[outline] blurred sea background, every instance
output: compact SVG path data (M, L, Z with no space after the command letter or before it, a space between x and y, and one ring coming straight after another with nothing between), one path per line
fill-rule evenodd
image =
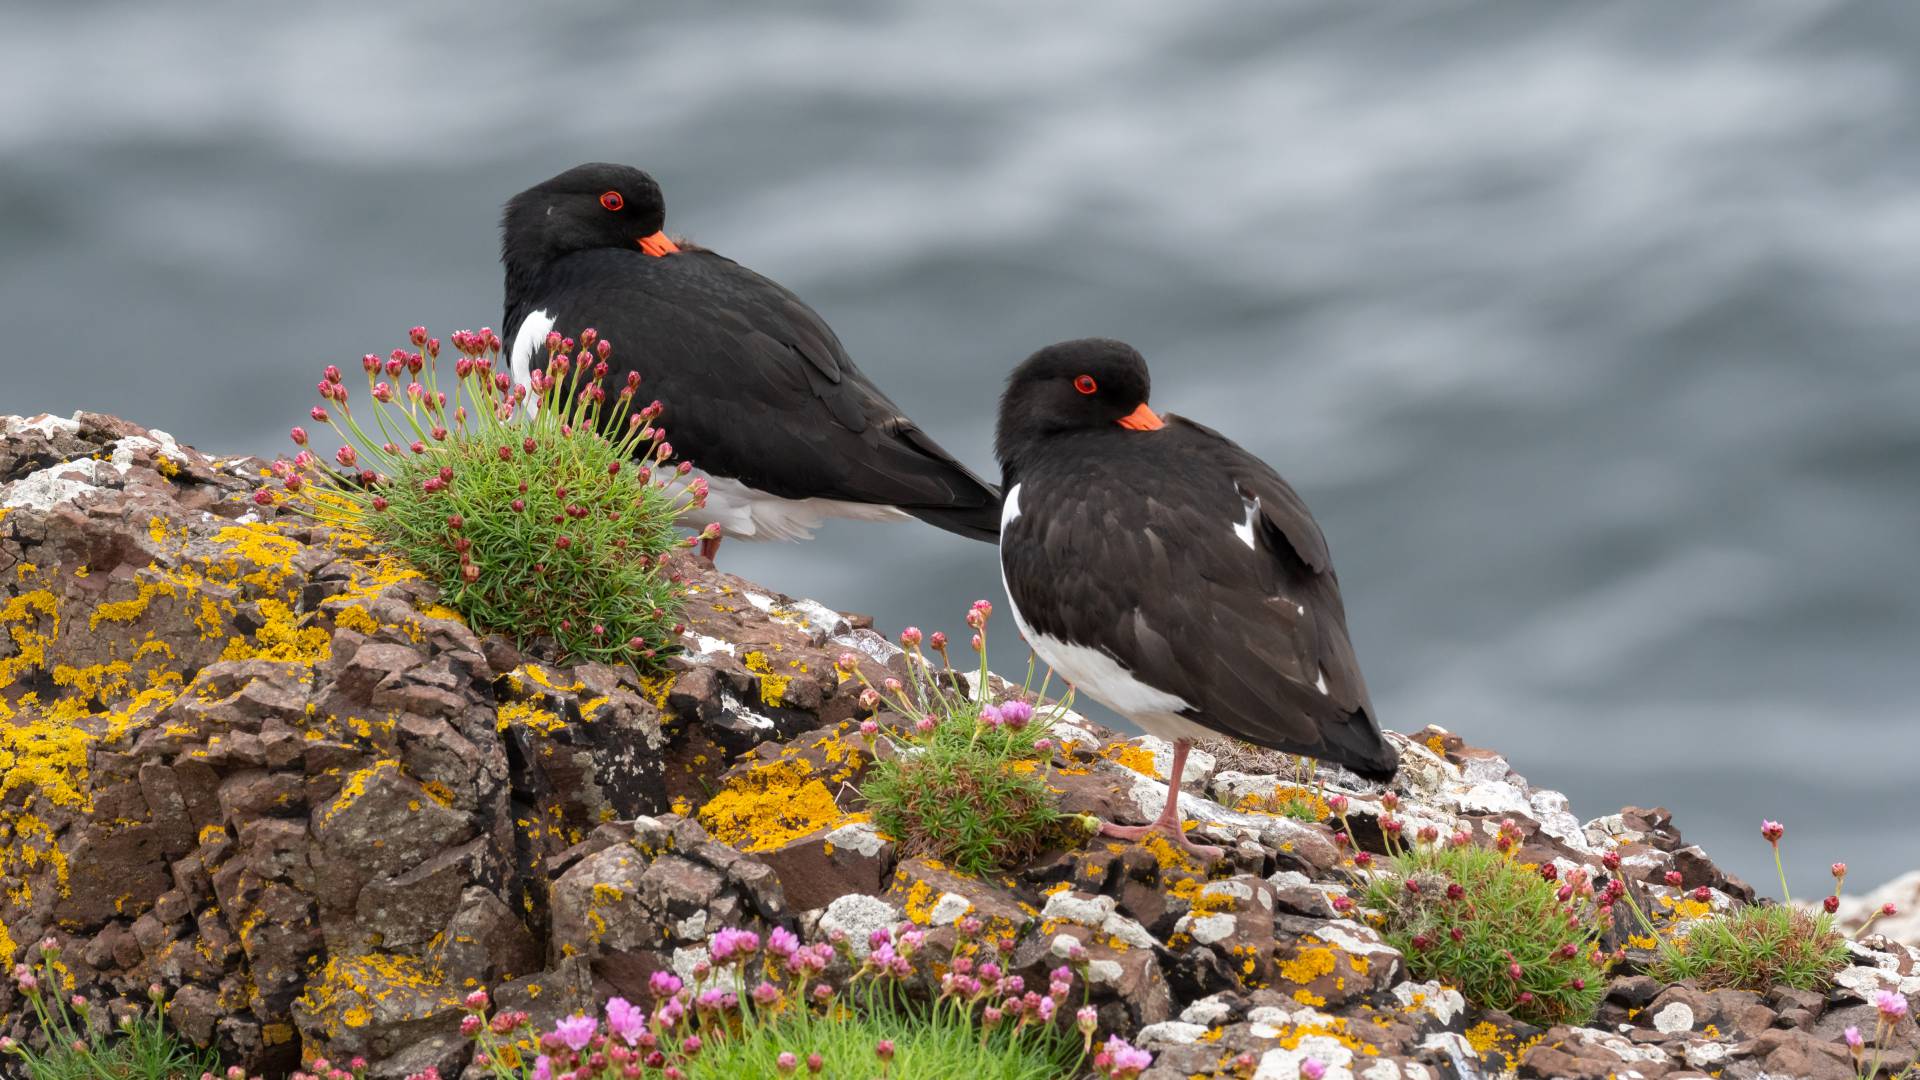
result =
M1821 2L1357 5L1347 3L827 4L788 9L480 0L278 6L122 2L9 4L0 46L0 411L114 411L212 451L275 454L307 409L319 367L399 345L406 328L499 326L496 213L510 194L584 159L647 167L666 189L670 226L789 285L826 315L862 366L946 446L990 476L993 407L1007 368L1044 343L1096 333L1134 342L1154 363L1156 407L1209 422L1268 459L1302 491L1331 539L1360 656L1385 725L1408 732L1433 721L1504 753L1534 782L1566 791L1583 820L1629 804L1670 806L1686 836L1767 891L1775 889L1760 818L1781 818L1796 891L1819 896L1829 860L1849 860L1862 887L1920 865L1920 683L1920 183L1920 5ZM727 545L721 565L784 591L875 614L881 628L959 629L969 600L1002 597L992 549L922 527L838 524L809 546ZM996 663L1017 669L1025 656L1002 618Z

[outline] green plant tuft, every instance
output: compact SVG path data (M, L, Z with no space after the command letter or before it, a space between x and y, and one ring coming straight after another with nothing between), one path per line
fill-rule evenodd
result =
M860 788L878 828L899 839L903 855L935 857L965 874L981 874L1020 863L1046 848L1061 820L1039 769L1015 771L1021 765L1038 766L1030 751L1025 755L997 753L984 743L970 744L963 734L965 721L955 720L940 725L955 730L955 737L936 737L918 744L918 755L876 762Z
M936 671L920 649L921 632L911 628L901 636L908 658L909 682L888 679L885 690L869 687L863 696L868 708L889 707L906 721L890 734L900 751L893 759L874 762L859 787L877 826L896 838L904 855L934 857L967 874L981 874L1015 865L1045 849L1073 819L1059 813L1047 784L1052 758L1050 724L1069 706L1066 700L1036 714L1027 687L997 704L989 704L987 693L969 693L961 677L948 670ZM978 600L967 615L979 661L973 685L984 688L989 684L984 636L992 605ZM946 662L945 636L935 634L932 644ZM841 670L857 675L858 666L844 657Z
M1848 961L1847 945L1829 915L1775 905L1750 906L1688 923L1686 934L1662 943L1649 972L1664 984L1693 979L1703 990L1734 989L1763 993L1780 984L1798 990L1824 990Z
M746 1024L738 1038L720 1041L682 1069L687 1080L736 1080L741 1077L780 1077L779 1054L820 1055L823 1076L866 1076L877 1074L876 1043L889 1039L896 1048L885 1074L891 1080L1055 1080L1077 1070L1079 1046L1051 1028L1018 1033L1005 1026L987 1031L975 1015L948 1008L920 1008L887 1002L877 995L860 1008L823 1016L799 1010L785 1011L768 1020ZM808 1076L805 1066L785 1075Z
M533 371L531 394L495 370L500 340L489 332L453 334L459 353L449 394L438 387L439 342L414 329L415 351L397 350L386 360L364 358L372 406L356 417L338 369L329 368L319 387L325 404L312 410L313 419L331 426L343 443L331 465L304 448L294 460L275 463L279 484L256 493L256 503L289 505L330 524L363 531L383 548L416 567L439 587L444 602L478 630L507 634L523 645L547 645L559 659L652 664L674 647L683 595L665 571L670 552L686 543L674 528L680 512L705 500L705 484L671 462L671 448L653 423L659 404L635 409L636 375L611 395L602 387L611 346L585 330L576 355L573 340L549 336L546 367ZM400 390L380 378L382 373L411 381ZM306 447L307 432L294 428L294 442Z
M1525 1022L1546 1026L1558 1023L1582 1024L1591 1020L1605 991L1606 963L1596 946L1597 932L1591 912L1571 905L1582 903L1578 893L1563 903L1556 886L1531 867L1515 863L1510 853L1474 846L1428 844L1398 852L1363 887L1364 904L1384 915L1384 933L1403 954L1415 980L1437 979L1454 986L1476 1007L1503 1010Z
M162 994L157 986L150 990L150 1008L136 1008L126 1013L117 1028L109 1028L99 1002L82 998L65 1000L55 989L62 981L61 969L56 963L60 950L48 940L36 965L17 965L14 975L47 1044L41 1051L10 1038L0 1039L0 1075L10 1075L4 1063L9 1058L18 1058L26 1080L167 1080L202 1075L217 1068L217 1058L212 1052L195 1051L168 1030L161 1010Z

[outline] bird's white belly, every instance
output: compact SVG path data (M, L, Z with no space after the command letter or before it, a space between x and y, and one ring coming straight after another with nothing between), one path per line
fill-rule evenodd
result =
M708 475L696 469L688 477L704 476L708 483L708 497L704 507L687 511L680 522L697 529L717 522L725 537L751 541L784 541L812 539L813 531L830 518L881 521L907 520L910 515L892 506L820 498L788 499L757 490L732 479Z
M1151 686L1134 677L1119 661L1099 648L1072 643L1033 630L1021 612L1005 579L1005 565L1002 559L1003 587L1014 622L1036 655L1071 686L1117 712L1147 732L1167 739L1208 737L1215 733L1179 714L1191 705L1179 696ZM1003 504L1002 529L1020 515L1020 485L1012 487Z

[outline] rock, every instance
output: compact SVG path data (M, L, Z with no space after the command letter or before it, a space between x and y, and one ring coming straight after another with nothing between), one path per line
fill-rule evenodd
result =
M817 915L814 936L817 940L831 941L839 937L844 939L856 957L864 958L870 951L869 938L875 931L894 928L901 920L902 914L895 906L880 898L856 894L839 897L830 903Z
M1573 1028L1562 1025L1550 1029L1539 1043L1524 1054L1519 1072L1522 1077L1561 1078L1568 1080L1608 1080L1612 1077L1635 1074L1646 1077L1666 1076L1671 1059L1664 1050L1649 1046L1637 1046L1624 1038L1586 1028Z
M1006 887L957 874L932 860L916 857L899 863L886 895L911 923L931 929L948 929L963 918L972 917L981 921L986 935L995 938L1019 938L1035 921L1035 913Z
M878 894L883 888L896 858L893 842L881 836L868 821L849 821L843 824L824 827L769 851L758 852L759 860L773 869L792 907L802 910L821 907L847 894Z
M1832 1037L1822 1038L1809 1031L1794 1029L1773 1029L1733 1048L1733 1056L1738 1059L1749 1059L1771 1076L1789 1076L1811 1080L1851 1080L1857 1075L1844 1043Z

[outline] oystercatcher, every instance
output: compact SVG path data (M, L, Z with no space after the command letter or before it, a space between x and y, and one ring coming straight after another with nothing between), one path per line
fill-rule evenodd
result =
M991 542L998 534L999 492L945 452L857 369L824 319L782 286L720 255L665 236L662 190L646 172L624 165L594 163L577 166L512 198L504 208L505 323L512 376L525 385L551 331L575 338L589 326L614 345L615 380L635 370L662 406L674 450L708 477L707 507L687 519L696 527L717 522L724 534L749 539L806 539L825 518L895 519L910 516L962 535ZM711 558L718 540L702 547Z
M1326 541L1301 499L1273 469L1205 425L1149 409L1149 374L1143 356L1121 341L1090 339L1055 344L1034 354L1013 371L1001 401L996 443L1004 490L1000 543L1003 580L1016 622L1036 653L1070 683L1151 733L1173 740L1172 783L1159 819L1140 827L1103 826L1103 833L1129 840L1162 830L1195 855L1216 856L1219 849L1187 841L1176 809L1181 775L1192 738L1213 733L1337 763L1371 780L1389 779L1399 758L1380 733L1353 649Z

